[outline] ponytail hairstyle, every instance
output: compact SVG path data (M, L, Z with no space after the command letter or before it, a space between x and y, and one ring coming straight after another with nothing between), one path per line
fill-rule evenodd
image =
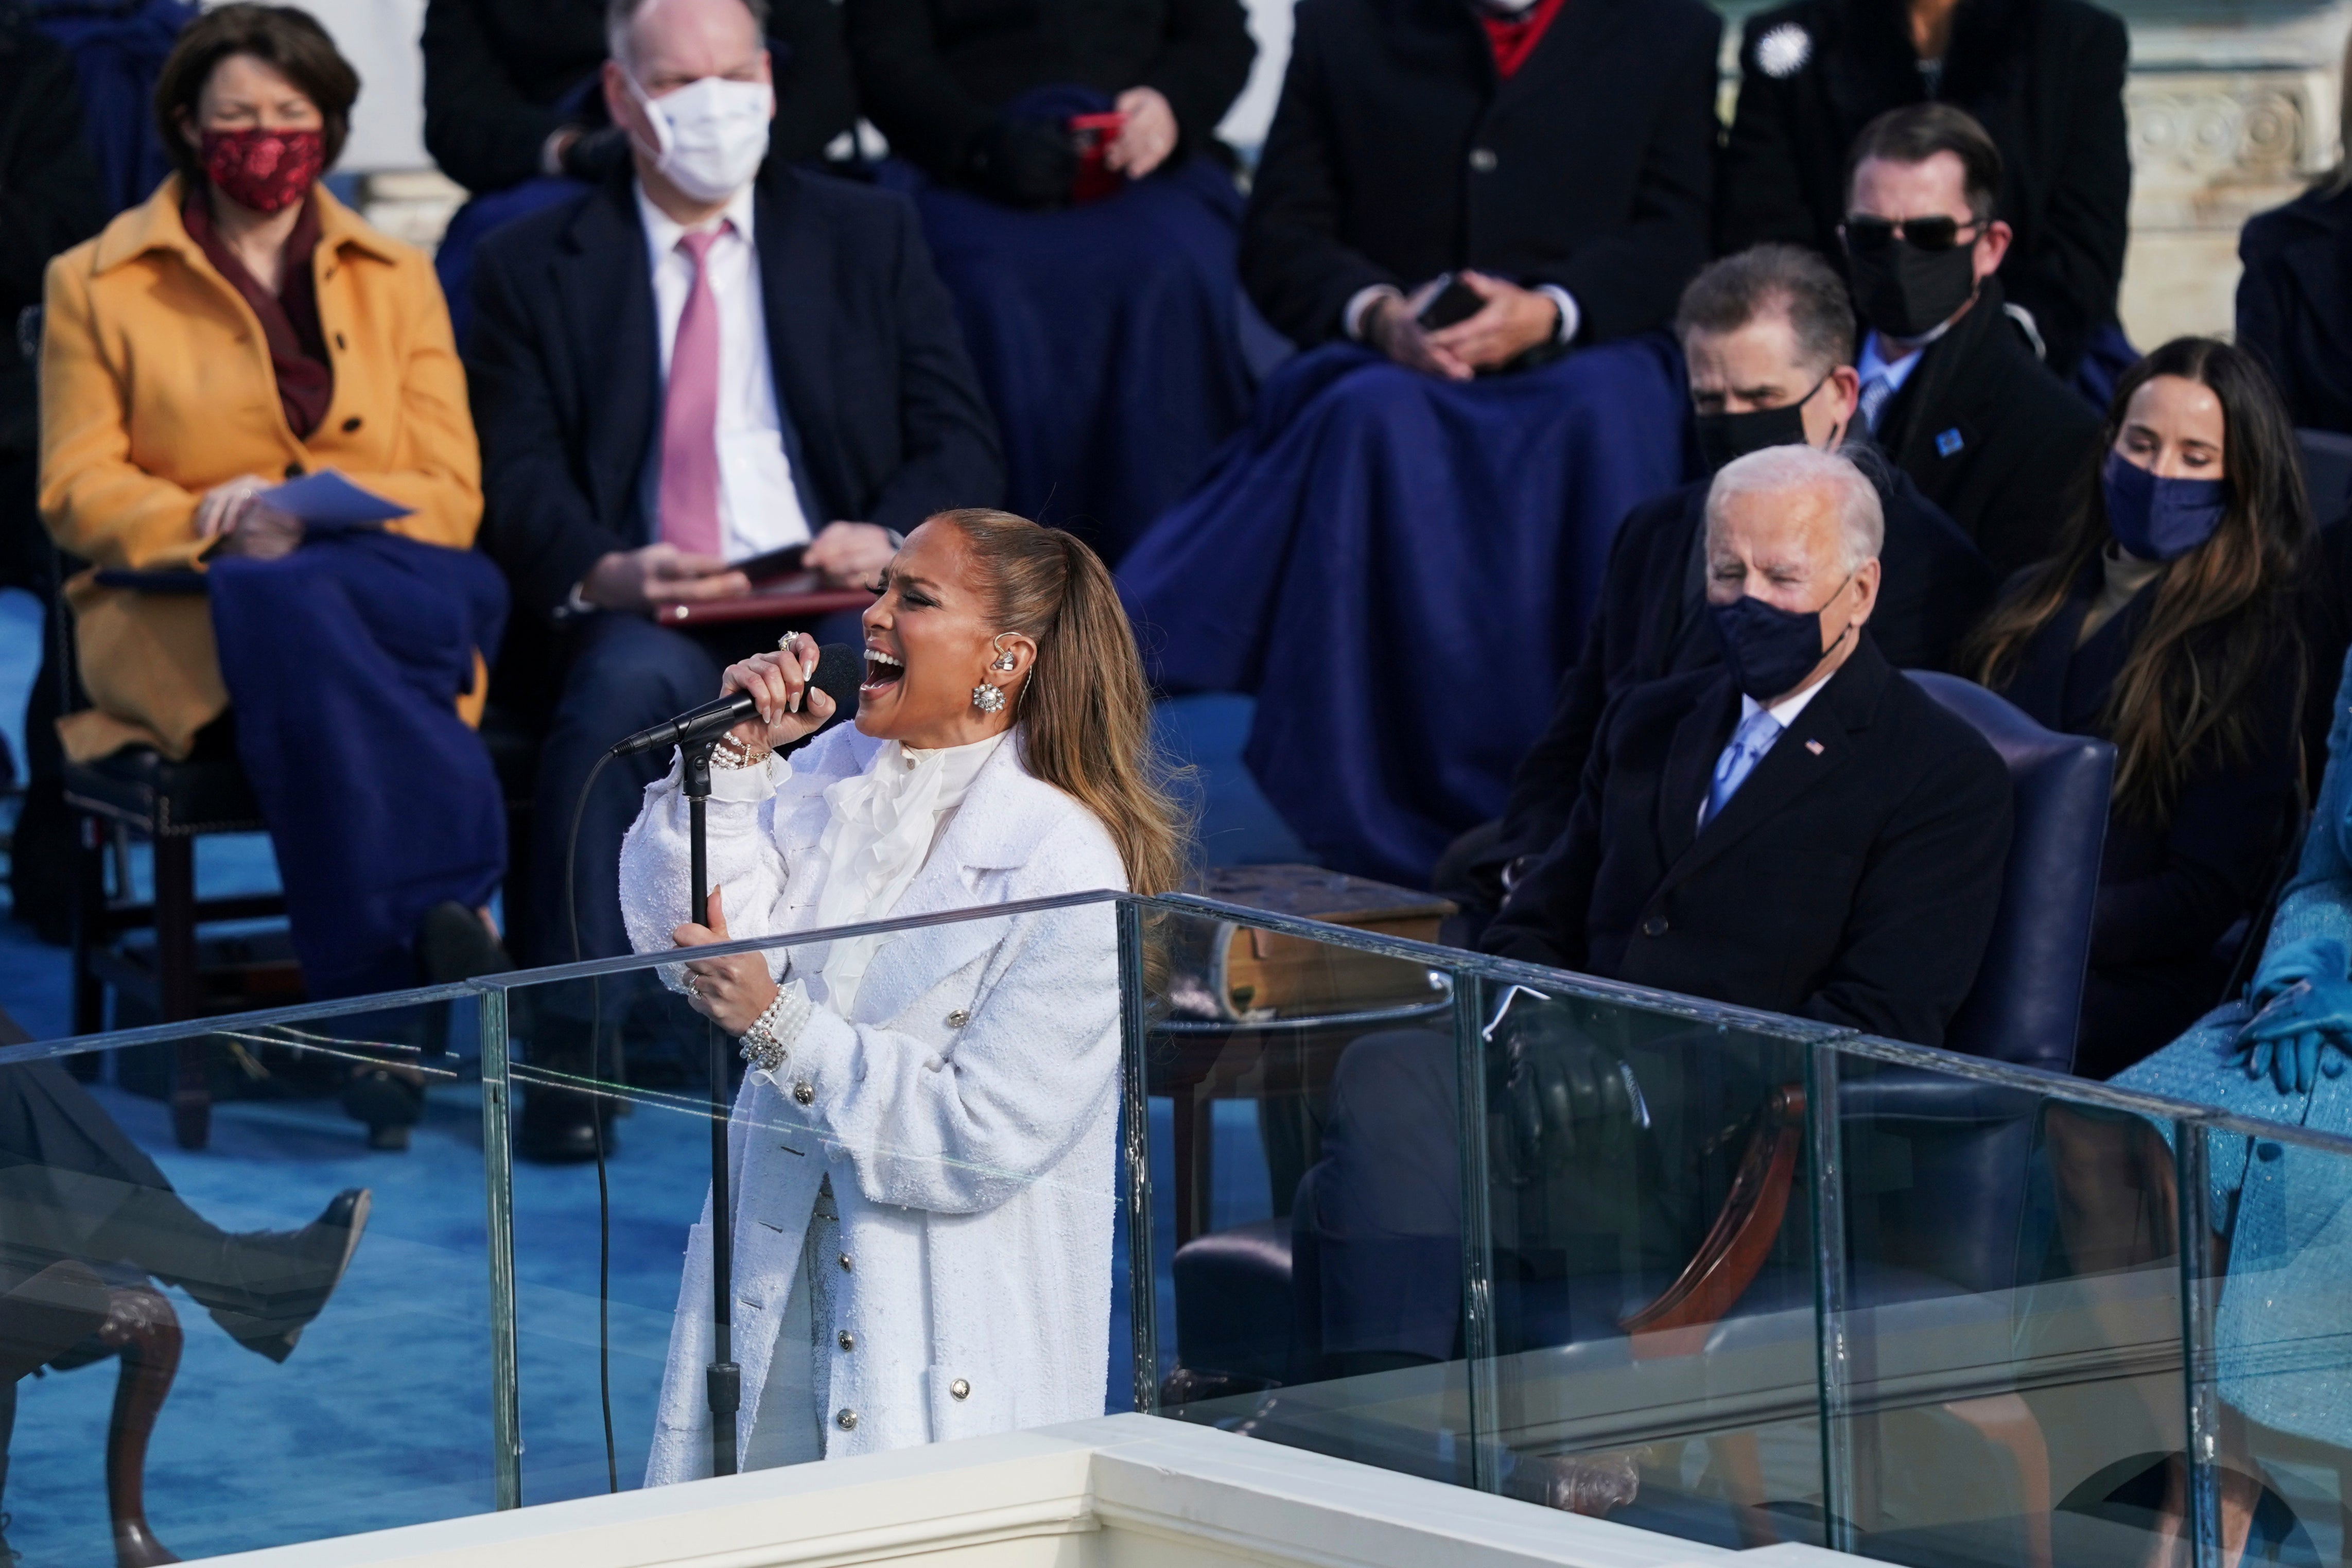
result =
M2148 618L2113 689L2100 722L2118 753L2112 801L2124 815L2160 825L2167 821L2193 768L2242 761L2256 744L2256 689L2273 675L2282 647L2300 646L2292 601L2313 528L2292 425L2268 376L2248 352L2215 339L2183 337L2163 344L2126 372L2116 384L2098 447L2077 477L2072 509L2049 559L2022 574L1970 638L1958 665L1991 690L2003 690L2014 677L2027 645L2055 617L2111 541L2099 475L2141 385L2167 374L2203 384L2216 395L2225 420L2223 470L2229 498L2222 521L2211 539L2169 564L2151 588Z
M1039 650L1017 699L1023 762L1030 774L1065 792L1094 813L1118 847L1131 892L1150 896L1180 889L1188 872L1190 826L1170 789L1171 770L1153 741L1150 696L1134 636L1108 569L1087 545L1072 534L994 509L966 509L940 512L928 521L954 526L968 542L998 627L1030 637Z

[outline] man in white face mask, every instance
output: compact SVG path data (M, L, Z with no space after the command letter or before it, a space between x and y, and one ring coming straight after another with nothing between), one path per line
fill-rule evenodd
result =
M508 573L520 638L551 627L562 683L539 771L533 963L570 959L565 837L591 767L613 741L714 696L724 667L777 644L779 621L698 621L694 607L750 591L749 561L796 546L831 584L869 584L902 534L938 510L997 502L1004 481L995 433L910 207L887 193L766 164L775 94L761 0L612 0L602 86L612 120L629 138L633 167L573 202L530 216L486 237L477 256L468 367L484 459L485 547ZM615 763L582 809L575 891L581 952L591 957L628 952L614 883L619 844L644 785L667 763L647 753L650 770ZM540 1158L593 1154L586 1105L542 1097L526 1110L520 1147Z

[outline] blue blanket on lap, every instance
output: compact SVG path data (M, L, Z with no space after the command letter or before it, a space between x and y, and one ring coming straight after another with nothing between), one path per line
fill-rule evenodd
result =
M1679 355L1663 333L1578 352L1540 369L1455 384L1408 371L1355 345L1333 345L1294 359L1266 383L1248 428L1223 449L1206 479L1139 542L1119 570L1123 594L1155 680L1166 690L1255 692L1258 704L1245 758L1265 794L1301 838L1335 868L1422 886L1451 837L1502 811L1512 770L1545 728L1560 674L1578 651L1616 527L1630 506L1683 479L1685 401Z
M879 183L910 195L1003 436L1010 510L1081 533L1114 563L1155 517L1182 496L1247 415L1252 386L1239 342L1236 254L1242 200L1228 174L1206 158L1191 158L1088 205L1044 213L1013 210L972 193L935 184L909 164L893 160L879 168ZM1053 89L1028 95L1013 111L1054 117L1108 109L1109 100L1082 89Z
M294 946L313 999L368 994L417 984L411 947L425 912L446 899L482 906L502 878L507 852L502 796L485 748L453 706L475 680L475 651L494 658L508 609L504 579L488 558L368 529L315 535L281 561L222 558L208 572L213 624L242 762L265 813L283 883Z

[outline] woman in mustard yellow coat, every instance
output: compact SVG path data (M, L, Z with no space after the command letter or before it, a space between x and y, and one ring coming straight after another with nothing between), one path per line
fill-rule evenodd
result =
M479 917L505 859L497 784L469 729L485 694L484 662L504 622L503 584L470 547L481 514L478 451L446 308L426 258L373 230L318 183L341 149L359 82L315 20L293 8L237 3L207 13L187 27L158 79L157 115L178 169L149 200L49 266L42 354L41 511L58 544L89 566L67 586L90 707L60 725L69 757L87 762L135 743L180 758L234 744L254 783L276 841L298 949L313 994L347 994L413 983L419 972L486 961L496 940ZM268 504L267 488L326 469L407 510L381 529L325 531Z

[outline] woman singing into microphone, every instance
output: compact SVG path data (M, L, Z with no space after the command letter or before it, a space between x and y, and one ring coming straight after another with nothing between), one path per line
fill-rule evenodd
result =
M746 1469L1099 1415L1106 1387L1119 1069L1117 943L1111 907L1096 904L685 963L674 974L694 1007L740 1039L749 1069L733 1113L734 1355L743 1370L739 1436ZM941 512L908 537L864 621L866 667L855 724L827 731L787 762L777 752L822 726L834 704L811 680L818 651L805 637L728 669L724 689L751 692L761 710L720 745L709 811L709 923L677 923L689 897L687 812L677 769L652 787L621 852L622 900L633 944L642 952L1101 889L1169 890L1181 878L1183 837L1151 751L1147 692L1132 636L1107 569L1074 537L996 510ZM708 1474L711 1214L692 1231L646 1479L653 1486Z

